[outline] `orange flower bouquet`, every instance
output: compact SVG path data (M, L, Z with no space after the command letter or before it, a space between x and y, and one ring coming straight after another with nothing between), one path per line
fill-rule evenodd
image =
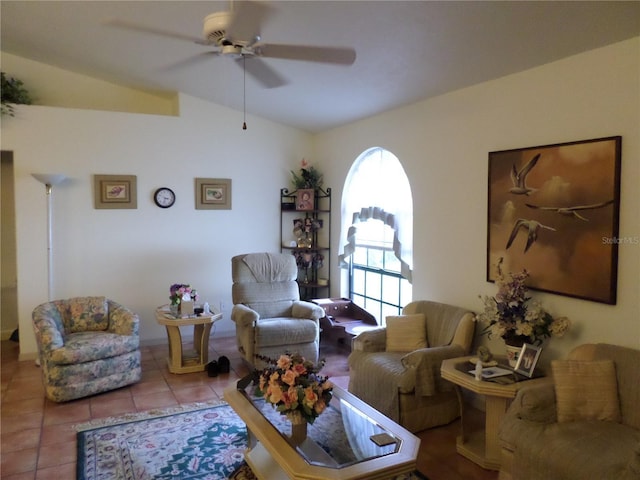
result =
M277 361L264 357L258 357L273 366L265 368L259 375L256 395L262 397L278 411L292 420L297 416L300 416L312 425L315 420L327 407L332 397L333 384L327 379L329 378L318 373L324 365L323 361L317 366L296 353L292 355L281 355Z

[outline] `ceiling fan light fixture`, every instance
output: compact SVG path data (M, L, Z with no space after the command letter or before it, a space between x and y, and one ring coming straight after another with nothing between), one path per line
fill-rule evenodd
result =
M243 57L244 51L243 47L239 45L225 45L221 47L221 51L222 55L234 57L232 58L239 58Z
M226 30L230 22L231 16L231 12L217 12L206 16L204 20L203 33L204 36L208 41L217 45L222 45L226 39Z

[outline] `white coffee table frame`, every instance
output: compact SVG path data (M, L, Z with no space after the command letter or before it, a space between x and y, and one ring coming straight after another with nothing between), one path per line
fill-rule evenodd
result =
M280 432L272 425L243 393L237 390L235 385L224 390L224 398L247 425L249 445L245 454L245 459L258 479L263 480L295 479L300 480L387 480L416 469L416 460L420 444L420 440L410 432L386 417L348 392L338 387L334 387L334 398L332 402L342 398L366 415L397 438L401 439L401 444L397 452L337 469L310 464L292 447Z

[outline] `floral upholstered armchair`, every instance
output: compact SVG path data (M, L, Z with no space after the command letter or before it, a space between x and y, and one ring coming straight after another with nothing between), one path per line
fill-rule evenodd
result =
M141 369L139 343L139 317L126 307L104 297L77 297L44 303L34 309L32 316L46 396L52 401L63 402L95 394L135 383L141 379Z

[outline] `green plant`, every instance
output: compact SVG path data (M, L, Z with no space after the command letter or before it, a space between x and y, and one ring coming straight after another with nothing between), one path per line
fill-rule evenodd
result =
M0 87L1 95L1 114L15 116L13 104L23 104L30 105L32 101L31 97L21 80L6 76L5 72L1 72L1 83Z
M309 188L313 189L317 189L321 187L323 183L323 175L315 169L315 167L309 165L307 161L304 158L301 162L300 175L293 171L291 171L293 185L297 189L305 189Z

